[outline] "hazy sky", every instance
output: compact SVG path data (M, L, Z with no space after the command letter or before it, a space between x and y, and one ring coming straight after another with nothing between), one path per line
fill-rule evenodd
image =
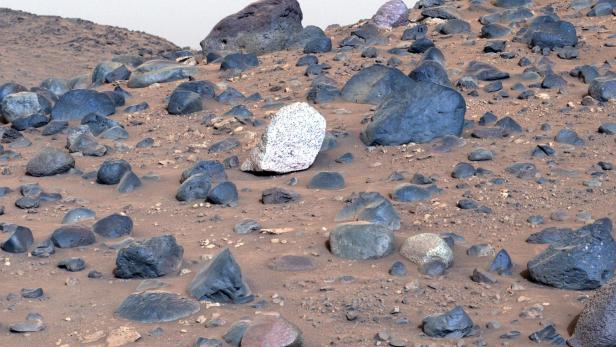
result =
M178 1L164 0L0 0L0 7L6 7L43 15L55 15L74 18L82 18L101 24L118 26L148 32L165 38L181 46L199 47L199 43L219 20L228 15L239 10L254 1L250 0L182 0ZM350 24L364 18L370 18L385 0L299 0L304 14L303 25L316 25L324 28L330 24ZM404 0L410 8L415 0Z

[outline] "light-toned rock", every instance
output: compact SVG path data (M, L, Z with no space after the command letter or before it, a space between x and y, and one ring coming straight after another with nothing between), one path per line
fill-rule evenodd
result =
M123 326L116 329L111 330L106 340L107 347L118 347L123 346L136 341L142 338L140 334L135 328Z
M0 112L7 122L11 122L20 117L30 116L43 110L44 106L39 101L39 97L36 93L30 92L18 92L20 93L10 94L3 98L0 108Z
M385 29L389 29L403 25L404 25L408 22L409 10L407 6L404 1L400 0L391 0L382 5L377 11L377 13L372 17L372 22L380 28Z
M442 261L448 267L453 264L453 253L451 249L448 245L439 235L430 233L423 233L408 238L401 247L400 254L414 263L418 265L423 265L435 261Z
M286 173L308 169L312 165L322 145L326 130L326 122L323 116L315 109L306 103L294 103L280 109L273 118L262 137L260 142L251 152L250 156L241 167L242 171L263 172Z

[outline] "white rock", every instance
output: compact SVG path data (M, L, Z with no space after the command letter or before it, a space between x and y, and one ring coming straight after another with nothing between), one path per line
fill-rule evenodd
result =
M311 166L320 150L325 136L326 128L326 122L323 116L315 109L306 103L294 103L280 109L273 118L262 137L260 142L251 152L250 157L242 164L241 171L285 173L304 170Z
M446 264L449 268L453 263L453 253L451 249L448 245L439 235L430 233L423 233L408 238L401 247L400 254L414 263L418 265L423 265L435 260L439 260Z
M377 11L377 13L373 16L372 21L374 24L383 29L389 29L403 25L405 25L408 21L409 10L404 1L400 0L391 0L382 5Z

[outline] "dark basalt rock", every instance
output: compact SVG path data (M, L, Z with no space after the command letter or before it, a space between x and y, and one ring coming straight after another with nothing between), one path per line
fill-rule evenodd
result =
M60 98L51 111L51 116L52 120L79 120L90 114L94 114L105 117L115 113L115 106L113 102L107 95L91 90L78 89L69 91Z
M11 253L23 253L28 251L29 247L33 244L34 240L32 232L30 229L22 226L17 226L15 230L9 234L8 238L3 242L0 247L3 251Z
M233 182L227 181L221 183L214 187L208 192L207 197L207 201L213 204L219 205L230 206L237 206L239 198L237 188Z
M214 182L219 182L227 180L227 176L225 172L225 169L223 164L216 160L201 160L196 163L190 168L184 171L181 176L180 183L184 182L190 177L196 174L204 174L210 178Z
M612 76L602 77L594 78L590 84L588 94L595 99L604 102L606 102L616 98L616 77Z
M469 23L463 20L459 19L451 19L440 25L439 25L437 30L442 34L447 35L466 33L470 32L471 28Z
M551 49L569 46L575 46L578 42L576 30L574 25L566 21L562 21L553 15L536 16L527 27L520 30L517 34L515 40L526 43L531 47L537 46L541 48L547 48Z
M468 336L472 333L474 327L474 323L466 313L462 307L458 306L446 313L441 315L430 316L423 319L422 329L425 334L432 337L455 339L462 338Z
M551 245L543 252L529 262L528 267L530 277L536 281L554 287L563 289L582 290L595 289L606 283L613 277L616 266L616 259L611 256L616 250L616 244L612 236L612 221L606 218L576 230L571 236Z
M190 202L192 201L206 199L210 190L212 182L211 177L205 173L198 173L193 175L192 175L182 183L178 190L176 194L176 199L179 201L185 201Z
M108 160L103 163L97 172L96 181L97 183L107 185L113 185L118 184L124 175L132 170L131 165L126 161L122 159L116 159L112 160Z
M254 295L251 294L250 289L242 277L240 266L236 262L229 249L225 249L213 259L200 271L195 276L188 287L188 291L191 296L199 300L206 300L219 303L245 304L254 300Z
M315 104L323 104L327 103L332 102L339 98L342 95L338 89L336 81L328 77L324 76L320 76L313 81L310 89L307 96L307 100Z
M394 240L393 231L385 226L364 222L353 222L338 225L330 234L329 239L329 244L331 252L338 257L357 260L378 259L393 253L395 247Z
M393 94L379 105L372 120L361 133L361 138L365 145L400 145L412 142L419 143L425 143L437 138L452 135L458 136L462 133L466 108L465 99L455 90L432 83L426 82L411 82L411 85L399 93Z
M21 131L25 130L29 128L39 128L44 126L48 124L50 120L49 116L38 113L28 116L24 117L20 117L16 119L15 118L11 124L11 127L17 130Z
M174 273L178 271L181 264L184 251L183 247L177 244L174 236L170 235L162 235L164 236L154 237L142 242L135 242L126 247L119 250L116 260L116 267L114 270L114 275L119 278L155 278Z
M220 66L220 70L224 71L231 70L241 72L260 65L256 54L252 53L245 54L241 53L234 53L226 56L223 59Z
M197 73L196 67L165 60L151 60L141 65L132 73L128 83L128 88L144 88L155 83L164 83L195 77Z
M488 271L497 273L500 275L512 275L513 264L511 259L509 255L506 250L502 249L496 255L494 259L488 268Z
M312 177L308 185L308 188L315 189L336 190L345 188L345 181L343 177L340 173L334 172L321 172L316 175Z
M262 192L261 202L264 204L280 204L291 203L299 201L300 197L298 193L282 188L276 187L267 189Z
M400 230L400 216L389 200L384 197L379 193L375 192L362 192L360 193L354 193L346 200L344 208L338 212L335 218L335 222L358 221L364 221L385 226L393 230Z
M396 201L403 202L414 202L423 201L431 198L435 194L439 193L441 190L434 185L428 186L420 186L409 184L403 184L403 185L396 187L391 194L391 198Z
M65 225L67 226L62 226L53 232L50 238L54 245L59 248L72 248L90 245L96 243L95 235L90 228L77 225Z
M125 113L134 113L144 111L148 109L149 108L149 104L147 102L143 102L138 104L137 104L126 107L124 110Z
M477 61L473 61L469 63L466 73L474 77L478 80L485 81L492 81L506 79L510 77L509 73L498 70L497 68L489 64Z
M93 232L103 237L108 238L117 238L129 235L132 233L133 227L133 223L130 217L118 214L112 214L97 221L92 227Z
M173 293L150 291L139 293L135 293L128 296L116 310L115 313L118 317L144 324L153 323L171 322L187 317L200 311L200 304L196 301Z
M357 103L361 103L377 105L381 103L383 99L390 95L398 95L408 88L412 87L413 83L407 76L397 69L378 64L365 68L356 74L346 83L341 92L342 98L347 101Z
M203 52L220 52L235 53L241 51L251 53L262 54L282 50L291 46L297 36L301 34L303 29L302 24L303 15L299 3L295 0L264 0L252 4L236 13L221 20L201 43Z
M425 60L412 71L409 75L411 79L417 82L422 81L427 82L431 82L442 86L451 88L451 83L449 79L446 71L442 64L434 60Z
M176 115L185 115L201 111L203 110L203 102L200 95L194 92L185 90L175 90L172 94L169 100L169 103L167 107L169 114Z
M73 258L69 258L61 260L57 265L58 268L65 269L66 271L73 272L77 272L81 271L86 268L86 264L84 260L80 258L72 257Z
M65 173L75 166L75 161L72 156L61 150L54 148L46 147L29 161L26 168L26 174L35 177L39 177L52 176Z

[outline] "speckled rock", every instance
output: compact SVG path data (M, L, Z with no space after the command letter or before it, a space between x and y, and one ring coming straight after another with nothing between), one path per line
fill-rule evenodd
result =
M443 262L448 267L453 264L453 253L451 249L442 237L436 234L424 233L407 238L401 248L400 254L414 263L420 266L438 260Z

